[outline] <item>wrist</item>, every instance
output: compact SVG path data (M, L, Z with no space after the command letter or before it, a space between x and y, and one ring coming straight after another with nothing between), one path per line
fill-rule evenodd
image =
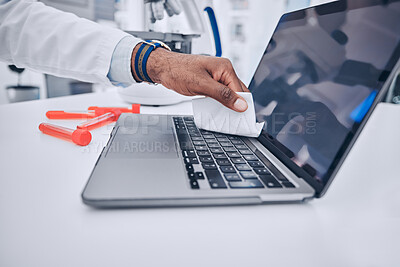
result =
M167 64L168 62L168 58L171 53L171 52L163 48L159 49L157 49L152 52L149 57L147 63L147 72L150 78L156 83L157 83L161 84L163 80L162 77L165 72L168 68Z
M163 47L160 47L151 51L144 66L146 72L149 78L155 83L161 83L162 81L161 77L164 71L167 66L168 58L168 54L170 54L170 51ZM138 53L142 53L141 47L143 43L142 41L141 43L137 44L133 50L131 60L131 69L132 75L137 82L141 82L146 81L139 77L143 76L143 71L134 64L138 64L136 63ZM137 72L139 70L140 74L139 76Z

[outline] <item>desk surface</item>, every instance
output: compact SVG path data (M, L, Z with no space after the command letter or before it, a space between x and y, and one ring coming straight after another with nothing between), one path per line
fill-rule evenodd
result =
M0 120L2 125L0 143L0 266L52 266L121 266L303 266L400 266L400 178L398 165L400 156L400 106L380 103L325 197L303 204L289 204L254 206L148 209L98 210L86 206L81 202L80 194L102 148L108 139L112 125L93 131L93 142L87 147L82 147L41 134L37 128L40 123L46 121L45 112L49 110L83 110L92 105L104 106L125 105L113 92L59 98L0 106ZM174 106L160 107L142 107L142 113L191 114L190 102ZM57 124L73 127L77 121L61 121Z

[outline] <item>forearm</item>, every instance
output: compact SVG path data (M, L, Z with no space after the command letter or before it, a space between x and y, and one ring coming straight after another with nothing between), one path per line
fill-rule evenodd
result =
M127 34L119 30L105 27L85 19L81 19L72 14L60 11L37 2L14 0L0 7L0 39L2 43L0 50L0 60L19 66L62 77L66 77L94 83L109 83L108 74L113 53L116 46Z

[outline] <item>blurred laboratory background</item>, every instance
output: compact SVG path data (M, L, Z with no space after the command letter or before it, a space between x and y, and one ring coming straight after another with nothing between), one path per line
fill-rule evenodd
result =
M286 12L331 1L327 0L185 0L178 0L182 8L182 12L178 15L170 17L166 14L162 20L154 20L149 11L149 1L139 0L42 0L46 4L108 26L119 28L143 39L159 39L170 45L173 50L184 53L205 54L230 58L240 78L248 85L269 39L281 15ZM140 88L107 88L103 86L47 75L26 69L22 69L0 62L0 104L72 95L86 93L93 93L111 90L119 90L120 94L126 98L128 102L141 102L145 104L166 104L180 102L175 100L167 101L168 97L176 98L176 95L163 95L153 90L146 90L150 95L144 96L153 100L147 102L141 93ZM154 100L155 94L164 100ZM136 94L131 92L136 89Z

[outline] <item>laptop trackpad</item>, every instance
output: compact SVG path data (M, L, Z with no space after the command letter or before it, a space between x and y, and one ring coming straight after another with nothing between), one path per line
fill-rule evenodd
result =
M112 158L153 159L165 159L178 158L177 148L172 128L161 127L161 125L155 125L151 126L141 126L137 128L136 132L124 131L124 128L120 126L117 130L114 138L108 149L106 156L108 158Z

